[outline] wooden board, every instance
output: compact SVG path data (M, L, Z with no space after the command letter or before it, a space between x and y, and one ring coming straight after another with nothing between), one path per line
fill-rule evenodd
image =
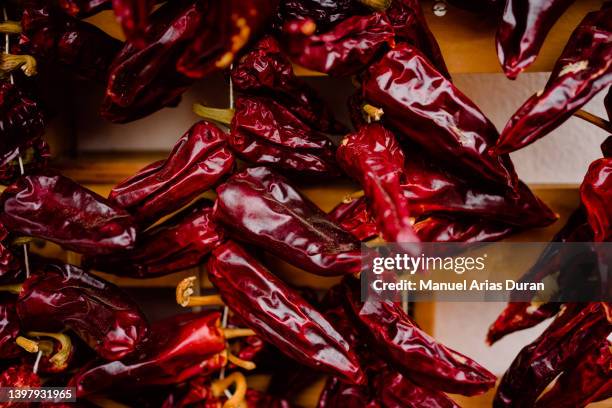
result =
M471 13L449 5L445 16L439 18L432 12L434 1L428 0L422 2L424 13L432 31L439 43L449 69L451 73L492 73L501 72L495 49L495 32L497 24L496 18L484 15ZM549 71L560 54L571 33L587 12L599 9L603 0L580 0L575 2L559 20L549 34L537 60L528 70L532 72ZM116 22L111 11L105 11L87 19L114 37L124 40L124 36L120 27ZM297 66L294 69L299 76L318 76L323 74Z

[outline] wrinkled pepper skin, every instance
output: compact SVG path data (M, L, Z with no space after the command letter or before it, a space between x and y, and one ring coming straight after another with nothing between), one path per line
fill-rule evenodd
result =
M156 2L155 0L112 0L112 4L113 10L118 21L121 25L124 33L128 41L131 41L138 45L144 45L144 39L148 25L148 19Z
M328 215L328 217L346 231L350 233L361 241L365 241L378 235L378 227L371 214L366 201L363 197L355 199L349 197L337 205Z
M377 12L364 16L353 16L342 21L326 32L318 34L313 34L315 26L312 20L298 20L284 23L282 38L284 48L294 62L306 68L333 76L349 76L364 70L382 52L394 45L394 32L391 24L384 13Z
M404 170L405 160L401 147L392 133L379 124L370 124L362 127L356 132L349 135L343 139L337 151L337 160L346 173L357 180L361 184L383 237L388 242L398 242L403 243L419 241L412 228L409 209L409 203L403 193L401 185L405 180Z
M336 375L351 383L360 384L365 381L365 377L359 365L358 359L347 342L322 315L295 291L287 286L236 243L229 241L215 249L207 265L209 278L219 291L225 303L236 314L251 328L266 341L276 346L282 352L304 365Z
M95 14L100 11L106 9L110 8L112 0L57 0L57 4L63 11L72 16L81 18Z
M42 383L38 375L33 372L33 367L28 364L22 364L9 367L0 374L0 387L23 387L36 388L41 387ZM10 403L2 406L6 407L15 407L22 406L21 403Z
M448 163L463 175L478 180L484 180L496 185L505 185L514 190L519 179L508 156L496 156L488 152L498 139L498 133L494 126L475 105L448 80L434 68L420 52L410 45L402 44L384 55L382 59L370 67L364 76L362 87L363 95L368 102L384 111L383 121L404 137L419 145L434 158Z
M174 387L162 403L161 408L185 408L197 406L201 408L218 408L222 406L221 398L215 397L210 386L210 382L209 378L202 376L192 378L189 382Z
M314 90L294 74L292 64L288 58L281 50L277 40L270 36L266 36L257 43L234 67L231 72L231 78L235 90L242 93L265 96L272 98L312 128L322 132L331 133L342 133L347 129L335 120L332 113L325 103Z
M281 27L283 22L305 19L311 19L316 25L318 30L324 30L352 16L366 14L371 11L367 8L361 5L358 1L352 0L286 0L280 2L277 21Z
M345 279L345 300L376 348L385 353L394 365L422 385L443 391L466 395L474 395L483 393L495 385L495 376L477 363L470 359L438 343L418 327L403 310L400 305L387 300L379 299L361 302L358 281L353 278Z
M484 221L478 217L451 216L439 215L433 215L421 219L416 222L413 227L416 234L422 242L460 242L467 243L490 242L497 241L507 237L512 234L518 232L518 228L508 224L495 221Z
M121 43L93 25L70 16L40 0L29 0L24 3L24 10L21 22L23 30L19 44L23 50L44 62L54 63L67 68L82 78L101 82L105 80L107 71L113 59L121 48Z
M203 20L194 35L193 40L189 43L177 62L176 67L177 71L190 78L200 79L214 72L228 68L246 45L255 40L267 28L277 9L279 0L227 0L222 2L214 2L208 3L203 13Z
M15 307L16 298L7 294L2 294L0 297L0 358L4 359L8 359L17 357L21 354L22 350L16 345L15 340L19 335L20 329L20 325Z
M584 407L592 402L601 401L612 397L612 354L610 342L605 338L597 347L590 348L587 353L578 357L577 365L570 367L560 375L553 387L542 396L536 403L537 408L565 408Z
M368 389L362 386L347 384L341 381L336 377L329 377L327 380L318 400L317 408L353 407L370 408L380 408L383 406L375 399L371 398L368 394Z
M312 129L285 107L271 99L262 97L242 96L236 99L236 110L231 123L231 131L228 140L231 148L244 160L250 163L264 165L288 171L296 175L326 175L337 176L339 172L335 159L335 148L330 139L321 133Z
M504 72L508 78L514 79L526 68L534 62L550 30L554 24L575 0L507 0L497 32L496 39L497 53Z
M220 325L220 313L207 311L199 313L179 314L154 323L151 329L151 336L137 354L125 359L91 367L86 367L75 375L71 382L77 387L77 396L81 397L94 393L118 388L131 391L136 387L159 385L178 384L196 376L206 376L219 370L226 364L225 347L225 338Z
M15 183L4 190L0 196L0 207L2 211L0 221L11 233L50 240L67 249L84 254L105 254L120 250L132 248L137 237L133 219L127 212L114 206L107 200L70 179L50 170L35 174L24 176Z
M507 153L520 149L545 136L564 122L600 91L608 87L612 82L612 6L604 4L603 8L599 11L588 13L572 34L560 57L556 62L544 90L533 95L518 109L507 123L495 148L495 152L500 154Z
M392 0L390 7L385 10L386 14L393 27L395 34L395 42L398 43L406 42L414 46L422 52L436 68L441 74L450 79L450 75L438 44L427 24L420 4L418 0Z
M324 276L333 276L357 273L361 270L361 249L359 241L328 218L326 214L313 203L296 190L282 177L263 167L247 169L234 175L225 183L217 188L218 195L213 214L214 218L228 230L231 237L259 247L300 268L312 273Z
M556 315L559 311L562 304L557 302L545 303L540 304L536 303L522 302L510 302L500 314L496 320L489 329L487 335L487 343L491 345L510 333L532 327L551 317Z
M24 283L16 304L16 310L25 331L60 332L66 327L71 329L103 358L107 360L118 360L132 353L147 338L149 331L147 321L136 304L114 285L90 274L73 265L47 264L38 268Z
M612 158L602 158L592 163L589 168L580 188L581 201L584 206L587 216L588 222L594 232L594 241L600 242L612 241Z
M456 403L442 392L433 389L429 389L419 386L403 375L393 370L386 369L381 375L374 376L374 387L378 392L378 398L382 406L386 408L461 408Z
M85 258L83 264L90 268L121 276L126 276L136 278L148 278L166 275L170 273L198 266L203 263L205 259L213 249L224 240L224 232L212 219L212 201L201 199L160 224L140 233L134 249L120 252L114 254Z
M563 371L574 366L576 361L582 357L584 352L592 347L600 344L608 335L612 328L612 324L607 318L610 314L609 305L601 302L583 304L575 303L565 305L565 309L560 312L548 328L532 343L524 347L515 359L499 384L493 404L494 407L534 406L537 398L553 379Z
M28 147L35 143L35 140L43 135L45 123L43 114L37 102L29 98L20 90L18 86L7 82L0 82L0 129L2 129L2 136L0 139L0 166L3 166L18 156L19 152L23 152Z
M149 225L162 217L179 209L204 192L215 186L222 178L234 169L235 161L233 154L228 149L225 133L212 123L201 121L192 126L177 142L169 156L164 160L150 164L131 177L114 187L108 197L111 202L131 213L141 225Z

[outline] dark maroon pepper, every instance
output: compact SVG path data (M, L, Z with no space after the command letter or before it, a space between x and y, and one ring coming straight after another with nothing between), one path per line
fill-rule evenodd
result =
M592 163L589 168L580 188L581 201L585 208L588 222L594 233L594 241L599 242L612 241L612 158L602 158Z
M79 17L84 17L92 15L102 10L110 8L112 0L57 0L57 4L63 11L72 16Z
M112 7L118 21L121 25L124 33L128 41L131 41L138 45L144 45L144 38L148 27L149 17L157 0L112 0Z
M356 15L369 14L371 10L355 0L286 0L280 2L278 10L277 24L282 27L283 22L304 19L310 19L315 22L319 30L324 30L352 16Z
M505 223L494 221L484 221L478 217L455 216L441 215L432 215L416 221L413 227L416 234L422 242L459 242L470 243L498 241L520 230L519 228Z
M20 329L20 322L19 322L15 307L16 297L3 292L0 296L0 358L7 359L18 357L23 351L16 345L15 341L19 335Z
M214 209L214 219L226 227L232 237L260 247L286 261L311 273L328 276L358 273L361 269L361 244L347 232L330 220L322 210L296 190L282 177L263 167L248 169L231 177L228 181L217 188L218 197Z

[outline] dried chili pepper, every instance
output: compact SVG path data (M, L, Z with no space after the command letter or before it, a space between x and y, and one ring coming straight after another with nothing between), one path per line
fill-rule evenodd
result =
M21 22L23 29L19 46L43 61L51 63L57 63L69 69L82 78L100 81L104 81L111 62L121 47L121 43L94 26L64 13L45 2L38 0L28 0L24 5L24 10Z
M148 19L157 0L112 0L112 7L118 21L121 25L126 38L138 45L144 46L144 39L145 33L148 27Z
M41 136L29 142L25 149L18 147L5 155L10 161L0 167L0 184L6 185L14 183L22 174L22 165L24 174L29 174L37 172L47 167L48 162L51 156L49 146Z
M58 6L65 12L73 16L78 17L83 17L92 15L102 10L107 9L111 7L111 0L57 0Z
M38 372L46 374L55 374L65 372L73 360L74 354L74 349L71 338L67 334L61 333L33 332L28 332L27 337L19 336L16 341L22 348L31 353L42 353L38 365ZM34 340L36 338L40 340Z
M472 217L440 215L430 216L417 220L413 227L415 232L421 241L426 242L462 242L466 243L489 242L500 240L518 231L518 228L505 223L493 221L484 221L477 217Z
M0 358L4 359L15 358L21 354L21 350L15 343L20 331L20 324L16 313L15 304L16 298L8 294L4 293L0 295Z
M295 291L287 286L236 243L229 241L216 249L207 265L210 280L219 291L227 306L266 341L276 346L282 352L304 365L332 373L352 383L363 383L365 379L357 358L347 342L321 314L309 304ZM269 299L275 299L271 305Z
M612 84L612 7L605 4L600 11L589 13L573 32L560 57L556 62L544 90L533 95L518 109L507 123L495 148L496 153L506 153L517 150L543 137L560 125L598 93Z
M287 407L283 401L280 406L274 405L277 401L273 401L269 398L263 399L259 397L262 393L247 389L247 385L245 377L240 372L233 372L227 377L213 381L201 376L191 380L188 384L184 385L178 390L175 389L166 399L162 404L162 408L178 408L198 406L204 408L224 408L247 407L261 408L268 407L272 408L279 407ZM225 397L226 391L233 385L232 398L226 399ZM262 407L258 402L270 404Z
M177 142L169 156L164 160L150 164L131 177L115 186L109 194L109 201L133 214L137 221L142 225L150 224L163 216L171 213L187 204L199 195L214 186L234 168L234 157L227 147L226 134L212 123L201 121L192 126Z
M366 387L343 383L336 377L329 377L327 380L318 400L317 408L353 407L372 408L379 408L383 406L376 400L371 398L368 394Z
M378 235L378 229L365 200L363 197L356 199L349 197L335 207L327 216L345 230L353 235L362 242Z
M575 303L567 304L547 329L531 344L523 348L504 375L498 387L493 406L497 407L516 406L534 406L537 398L552 380L565 369L569 369L584 351L600 344L608 335L612 326L608 318L610 314L609 305L601 302L583 304Z
M350 0L287 0L279 3L277 22L281 27L283 22L304 19L309 19L315 22L318 29L327 29L336 24L352 16L357 15L368 14L372 10L362 5L360 1Z
M5 246L4 242L8 236L8 231L0 223L0 282L7 283L18 281L22 273L21 263L20 262L15 255L12 250Z
M593 402L605 400L612 397L612 353L609 342L606 338L597 346L593 347L577 358L576 365L570 365L559 377L552 388L536 401L536 407L551 407L560 408L583 407Z
M347 174L358 180L362 186L383 237L389 242L419 242L414 233L410 217L408 200L404 197L401 186L405 179L404 171L405 158L400 146L392 133L379 124L364 125L356 132L349 135L342 140L337 152L337 160Z
M218 195L213 215L215 220L223 224L233 238L256 245L294 265L312 273L328 276L357 273L361 270L361 247L358 241L329 219L323 211L296 190L282 177L263 167L247 169L234 175L224 184L217 188Z
M102 357L108 360L119 359L133 352L148 335L148 326L144 317L136 305L119 289L110 283L89 274L74 265L48 264L40 266L19 288L19 297L16 303L16 310L24 330L30 330L46 332L58 332L67 327L71 329Z
M516 331L532 327L557 314L562 304L557 302L543 303L515 302L510 302L500 314L496 320L489 329L487 335L487 343L491 345L506 335Z
M0 221L11 233L47 239L57 243L68 249L85 254L102 254L133 247L135 240L135 231L133 219L124 210L114 207L110 202L73 181L55 172L48 170L39 173L22 177L15 183L4 190L0 196L0 205L2 209Z
M592 163L589 168L580 189L581 201L585 208L589 224L594 232L594 239L599 242L612 241L612 210L611 206L612 200L612 158L602 158Z
M37 374L33 372L33 367L28 364L22 364L15 366L11 366L4 370L0 375L0 387L33 388L41 387L41 379ZM4 407L15 406L20 406L16 405L8 404Z
M381 299L371 300L361 303L358 282L355 278L345 278L345 298L354 314L370 338L373 344L380 348L397 368L409 375L421 385L444 391L468 395L473 395L482 393L494 386L496 379L494 375L472 360L438 343L418 327L403 310L400 306L390 301Z
M243 159L251 163L261 164L289 171L296 175L339 175L334 155L335 149L331 141L323 134L312 129L282 105L269 98L250 96L237 97L235 114L230 110L220 110L197 105L193 108L197 114L205 118L221 121L229 124L230 118L225 116L231 116L231 129L228 139L229 144L233 151Z
M378 399L382 407L389 408L420 408L424 407L449 408L459 408L459 405L440 391L425 388L418 385L405 376L388 368L380 374L374 377L374 387L378 392Z
M196 376L205 376L222 368L227 362L225 347L226 336L220 325L220 313L207 311L202 313L179 314L154 323L151 328L151 335L137 353L120 361L114 361L91 367L86 367L75 375L71 383L77 387L77 396L81 397L89 394L118 388L125 389L154 385L177 384Z
M535 60L545 39L553 25L575 0L508 0L505 5L501 20L497 30L496 39L497 53L503 69L507 77L514 79L527 67L532 64Z
M87 267L121 276L126 276L138 278L147 278L164 275L200 265L212 250L224 240L224 232L212 219L212 202L202 198L189 207L150 229L140 233L134 249L113 254L85 258L83 262Z
M394 45L394 34L393 27L384 13L377 12L364 16L353 16L342 21L325 33L314 34L316 24L310 19L290 21L284 24L282 40L284 48L293 61L309 69L335 76L348 76L359 72L367 67L384 50Z
M394 29L396 43L408 42L420 50L443 75L450 79L450 75L438 44L427 24L420 3L416 0L392 0L389 8L386 9L386 14Z
M503 184L515 190L518 178L508 156L495 156L487 151L497 142L498 134L494 126L475 105L448 80L434 68L420 52L408 44L401 44L384 55L382 59L370 67L364 76L362 90L366 100L384 111L383 121L398 131L400 136L411 140L419 145L434 158L448 163L462 175L487 181L496 185Z
M320 131L330 133L342 133L347 129L335 120L332 113L323 101L312 88L294 74L292 65L288 58L281 50L277 40L270 36L266 36L262 39L245 55L240 59L231 72L234 89L240 92L271 97L309 126Z

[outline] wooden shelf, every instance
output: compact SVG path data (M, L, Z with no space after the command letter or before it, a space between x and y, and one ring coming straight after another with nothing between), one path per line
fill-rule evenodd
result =
M431 29L439 43L449 69L451 73L493 73L502 72L497 57L495 49L495 33L497 22L495 18L468 12L449 5L447 13L444 17L436 17L433 13L432 9L434 1L427 0L422 2L425 15ZM533 72L550 71L573 30L586 14L601 7L602 0L582 0L574 3L569 9L558 21L551 31L535 63L527 70ZM105 11L87 19L116 38L125 39L111 11ZM323 74L295 66L295 73L301 76L319 76Z

